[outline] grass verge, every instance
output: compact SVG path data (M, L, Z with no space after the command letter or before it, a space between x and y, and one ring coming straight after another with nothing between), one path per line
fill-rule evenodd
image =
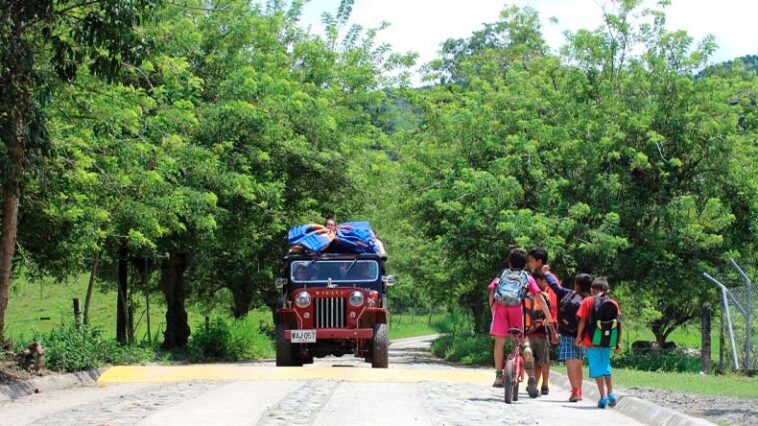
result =
M613 373L614 385L623 388L651 388L669 390L687 394L695 394L709 396L719 396L758 399L758 378L732 374L722 375L704 375L692 373L664 372L656 372L614 368ZM553 365L554 370L565 374L565 365ZM588 371L585 367L584 378L588 378Z

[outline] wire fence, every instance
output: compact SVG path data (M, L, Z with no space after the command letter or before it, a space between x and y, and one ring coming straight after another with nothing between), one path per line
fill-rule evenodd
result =
M734 350L732 355L734 359L732 365L735 365L736 369L753 371L758 370L758 331L755 327L756 319L758 315L758 285L746 285L741 287L729 289L728 300L728 307L732 321L732 331L734 338Z
M721 323L721 329L722 351L728 350L728 354L720 354L722 369L750 372L758 371L758 331L755 326L758 320L758 284L754 283L735 261L731 260L732 265L741 277L745 285L729 288L721 282L707 274L704 274L705 278L717 285L721 291L722 316Z

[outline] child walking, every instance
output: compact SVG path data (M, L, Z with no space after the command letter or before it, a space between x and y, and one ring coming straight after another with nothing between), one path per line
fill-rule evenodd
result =
M519 329L522 333L517 342L523 348L522 353L528 378L527 391L532 398L539 396L534 373L534 358L532 350L524 334L524 314L523 301L527 293L539 296L540 290L533 278L523 270L527 265L527 252L520 248L513 248L509 254L508 267L496 278L489 285L489 302L492 314L492 322L489 334L494 338L494 364L496 371L496 376L493 387L503 387L504 345L506 338L510 337L509 329ZM546 304L540 302L536 303L542 311L548 324L552 322L552 317Z
M612 347L618 353L621 347L621 312L618 303L608 296L609 286L607 279L599 277L592 281L591 288L592 296L583 300L577 314L579 321L576 344L585 347L589 365L589 372L590 378L595 378L600 397L598 408L612 407L616 405L617 397L613 392L611 364L610 360Z

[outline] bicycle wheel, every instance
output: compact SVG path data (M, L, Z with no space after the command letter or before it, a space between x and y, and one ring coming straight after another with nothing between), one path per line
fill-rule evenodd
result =
M523 373L522 375L523 369L523 362L520 357L514 358L514 366L513 370L515 375L513 383L513 396L512 401L518 401L519 397L518 392L519 394L519 389L520 383L522 379Z
M515 380L515 382L513 385L513 395L512 400L514 401L518 401L518 395L520 382L519 380Z
M511 358L506 361L504 372L504 380L503 384L504 392L504 399L505 403L510 404L512 403L514 394L514 362ZM516 383L518 383L518 379L516 379Z

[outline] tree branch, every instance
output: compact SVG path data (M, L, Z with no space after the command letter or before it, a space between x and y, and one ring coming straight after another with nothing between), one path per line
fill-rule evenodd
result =
M177 7L193 10L197 10L209 12L227 12L231 10L228 8L218 8L218 3L213 7L205 7L191 6L184 4L175 3L170 1L165 1L166 4Z

